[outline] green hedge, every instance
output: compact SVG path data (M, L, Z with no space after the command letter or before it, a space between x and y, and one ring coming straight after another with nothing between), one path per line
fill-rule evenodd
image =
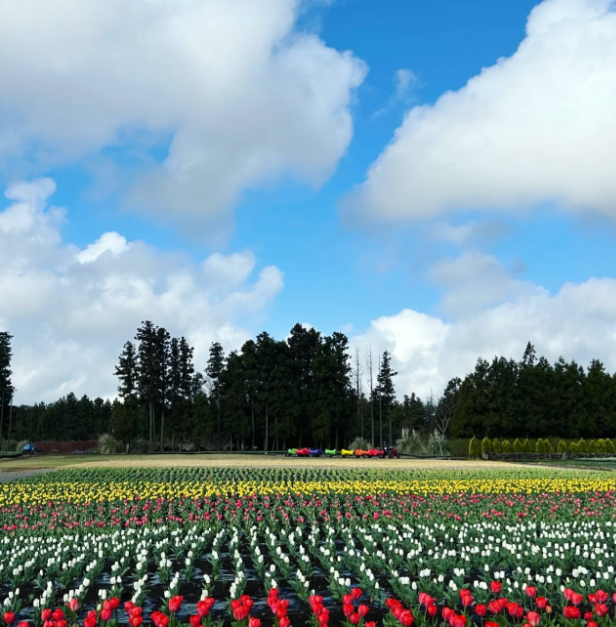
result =
M481 451L493 453L508 453L518 452L533 453L537 452L548 453L553 452L564 453L562 452L597 454L604 453L616 453L616 442L611 439L587 440L582 439L574 440L566 440L558 438L521 439L511 438L476 438ZM472 438L466 439L453 439L448 441L448 448L452 457L468 457Z

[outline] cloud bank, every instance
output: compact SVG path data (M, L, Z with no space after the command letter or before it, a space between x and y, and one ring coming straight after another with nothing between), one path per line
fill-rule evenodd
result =
M236 348L252 336L254 329L243 328L240 321L248 315L258 323L283 287L283 273L274 266L265 267L255 276L256 260L251 252L223 255L217 252L198 264L178 255L166 253L139 241L130 241L116 232L105 233L83 249L65 242L60 234L66 212L47 204L56 187L52 179L41 179L13 185L5 193L11 203L0 213L0 329L9 330L14 336L13 382L17 389L16 402L51 401L72 391L78 394L115 396L117 382L112 373L124 341L132 338L141 320L151 319L177 336L185 335L196 348L196 364L203 368L211 341L221 341L227 349Z
M392 140L370 168L365 183L345 200L346 208L372 220L426 219L455 210L507 210L553 202L566 208L597 211L616 218L616 115L616 14L611 0L546 0L534 8L528 18L526 36L514 54L485 69L458 91L445 93L433 104L411 108Z
M349 52L335 51L314 35L295 30L300 0L92 0L85 5L79 0L61 0L50 4L47 0L0 0L0 57L11 61L0 65L0 168L42 170L74 161L108 147L128 144L133 151L169 145L163 164L137 159L140 175L128 195L135 206L190 225L224 219L242 191L288 174L318 185L332 173L352 138L351 102L353 90L363 82L366 66Z

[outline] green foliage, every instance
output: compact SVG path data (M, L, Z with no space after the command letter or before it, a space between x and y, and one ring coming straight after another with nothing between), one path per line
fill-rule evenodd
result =
M541 438L536 441L535 448L535 453L540 454L545 453L544 441Z
M366 450L372 448L372 445L365 438L357 437L350 443L348 448L351 450L361 449ZM408 451L403 451L406 452Z
M522 444L522 449L524 453L532 453L533 451L533 447L531 443L527 437Z
M606 439L605 442L606 449L606 453L611 454L616 454L616 447L612 439Z
M558 444L558 448L557 449L558 453L565 453L569 452L569 447L568 443L564 440L560 439Z
M588 451L588 446L584 438L580 438L578 442L578 452L582 454L588 454L589 450Z
M479 458L481 455L481 446L479 442L476 437L473 437L469 444L469 457L474 458Z
M509 440L506 439L501 442L501 452L505 454L508 454L513 452L513 448Z
M579 452L579 446L578 442L573 442L569 443L569 453L574 454L580 453Z
M492 443L488 437L486 437L488 436L484 437L481 443L481 449L482 453L489 454L493 452Z
M14 450L18 453L24 452L23 451L23 450L26 444L28 444L28 440L20 440L16 445Z
M524 452L522 443L521 443L519 439L516 438L513 443L513 452L516 453L522 453Z
M121 448L121 444L112 436L108 434L101 434L98 439L98 449L101 454L114 454L120 452Z
M502 446L501 441L496 438L492 441L492 450L494 454L502 453Z

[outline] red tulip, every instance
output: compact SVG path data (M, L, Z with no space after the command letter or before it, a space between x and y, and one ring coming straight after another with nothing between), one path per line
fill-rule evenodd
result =
M49 621L52 617L52 613L51 609L47 608L44 608L41 613L41 617L43 621Z
M431 605L427 607L427 613L432 617L436 616L438 609L436 605Z
M11 612L5 612L3 616L4 619L6 623L10 625L14 620L15 618L15 613Z
M500 593L502 589L502 585L501 583L497 581L493 581L490 585L491 590L494 594L498 594Z
M349 618L349 622L353 625L355 625L359 624L361 618L359 614L355 612L354 612L347 618Z
M361 617L365 617L369 611L369 607L368 606L364 604L360 604L357 611L358 613Z
M537 627L539 624L541 616L536 612L531 611L527 613L526 619L528 622L532 627Z
M368 621L365 623L365 627L376 627L376 623L373 621Z
M564 611L563 609L563 614L566 619L579 619L581 616L580 612L578 608L573 606L565 606Z
M403 611L398 619L401 624L405 627L409 627L413 624L414 620L414 618L410 610L403 610Z
M485 623L485 627L500 627L498 623L491 621L486 621Z
M483 617L485 616L487 612L487 608L485 604L477 604L475 608L475 612L478 616Z
M177 612L180 608L183 601L183 597L178 595L177 595L170 598L168 603L169 609L172 612Z
M547 605L547 599L544 597L537 597L535 601L536 607L539 609L544 609Z
M344 604L343 607L343 614L347 617L352 616L350 615L354 613L354 609L353 605L349 604Z
M64 614L63 610L59 609L54 610L51 615L54 621L58 622L60 620L64 619Z
M601 590L599 590L595 592L596 603L605 603L607 602L609 598L609 594L608 593Z
M102 609L101 612L101 620L105 622L109 621L112 617L112 613L111 609Z
M279 627L290 627L291 623L290 624L290 619L286 616L285 616L279 619Z
M189 621L191 625L191 627L198 627L201 623L201 616L197 615L192 615L189 617Z
M22 621L18 623L18 627L30 627L28 622L26 621Z
M583 594L579 593L572 592L570 596L570 599L573 604L577 606L581 604L583 602L584 596Z
M531 598L533 598L536 596L537 592L537 591L536 587L531 586L527 586L525 591L527 596Z
M250 617L248 625L250 626L248 627L261 627L261 620L255 617Z
M109 599L109 603L112 610L116 610L119 605L119 600L117 597L113 597Z
M594 606L594 612L598 617L602 617L606 615L608 613L609 609L607 605L602 603L599 603Z
M138 616L131 616L129 619L129 624L133 627L140 627L142 624L143 620L142 616L136 615Z
M363 591L359 588L353 588L351 594L353 599L355 600L359 600L363 594Z

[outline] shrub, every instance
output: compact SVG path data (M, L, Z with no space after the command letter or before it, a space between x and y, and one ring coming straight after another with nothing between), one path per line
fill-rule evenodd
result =
M492 443L488 437L484 437L481 443L481 450L482 454L489 454L493 452L493 447Z
M571 442L569 445L569 452L573 454L575 454L579 453L579 446L578 442Z
M609 439L606 439L605 442L606 448L606 452L610 454L616 454L616 447L614 444L613 440Z
M528 453L532 453L534 449L531 443L528 438L526 438L523 443L523 452Z
M365 438L357 437L350 443L349 448L352 450L360 449L365 450L372 448L372 445Z
M559 441L557 449L558 453L565 453L569 452L569 447L566 441L562 439Z
M474 458L479 458L481 455L481 446L477 438L473 436L469 444L469 457Z
M406 454L417 455L425 453L425 447L421 438L417 432L413 431L409 434L405 434L407 435L397 442L399 452ZM356 445L357 442L367 443L365 440L358 438L350 445L351 450L358 448L372 448L368 445L364 446L364 444Z
M502 452L502 447L501 442L497 439L495 438L492 442L492 452L497 454Z
M593 440L591 440L588 444L588 452L591 454L595 454L599 452L598 449L598 445L597 441Z
M578 443L578 452L584 454L588 454L588 446L586 442L583 438L580 438L580 439Z
M516 453L523 453L523 446L519 439L517 438L516 438L513 443L513 452Z
M545 452L544 449L543 439L539 438L536 442L535 447L535 453L536 453L540 454Z
M113 454L119 452L121 449L121 444L112 436L108 434L103 434L99 436L98 443L98 449L101 454Z
M14 450L19 453L23 452L24 447L28 442L27 440L23 440L19 442L18 442Z
M551 443L546 439L544 439L544 452L548 454L554 454L555 452L553 447Z
M506 454L508 453L512 453L512 446L510 442L506 439L501 442L501 449L502 453Z

